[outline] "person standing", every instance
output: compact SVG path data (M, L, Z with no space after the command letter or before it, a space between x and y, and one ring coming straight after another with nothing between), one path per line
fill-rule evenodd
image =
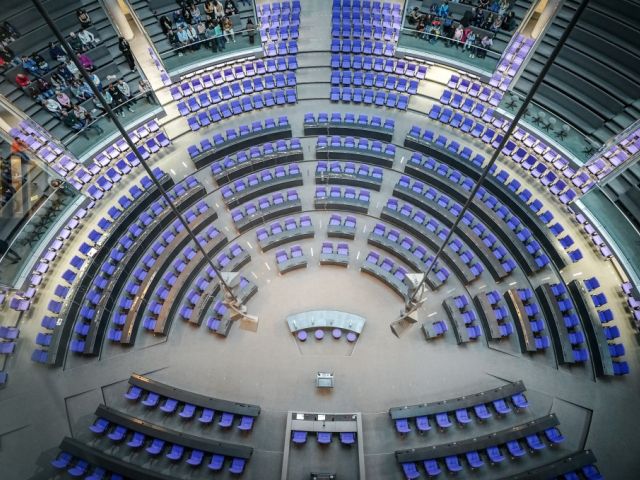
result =
M139 94L144 96L149 104L154 104L156 103L155 99L153 95L152 88L148 80L141 78L138 83Z
M129 44L124 37L119 37L119 49L126 59L129 66L130 70L134 70L135 66L135 61Z
M247 21L245 29L246 29L249 41L249 42L252 46L255 42L256 29L255 24L254 24L252 19L249 17Z

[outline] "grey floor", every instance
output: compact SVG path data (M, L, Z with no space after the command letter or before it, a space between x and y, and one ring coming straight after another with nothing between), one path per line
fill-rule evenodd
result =
M543 197L546 205L563 223L587 258L559 273L549 269L528 279L519 271L502 284L495 284L486 273L467 290L453 278L431 295L420 312L423 318L443 317L442 297L458 293L534 285L560 277L567 281L597 274L615 313L632 374L623 378L595 380L590 367L558 367L552 352L521 356L513 342L487 342L485 338L466 346L456 346L453 335L428 343L417 325L397 339L388 327L402 309L401 299L380 282L358 271L369 249L365 240L389 195L409 153L400 147L392 170L386 171L383 191L373 194L369 216L358 215L358 233L350 244L350 265L348 269L318 265L319 245L325 240L329 212L311 212L317 236L299 243L309 257L308 268L278 276L273 252L260 253L253 230L238 237L215 184L206 169L196 175L210 191L207 201L218 210L219 218L215 223L228 237L237 239L251 254L252 262L241 271L260 288L248 305L249 312L259 316L259 330L254 334L234 326L226 339L175 320L166 339L141 331L135 346L128 349L105 343L100 358L68 357L63 368L51 369L32 363L29 359L49 297L68 259L118 192L113 192L76 232L39 291L33 308L20 318L5 308L1 310L2 324L19 325L22 333L15 354L5 360L4 370L10 373L9 385L0 391L0 463L2 480L59 478L49 465L63 436L70 435L109 449L113 448L87 430L97 406L102 403L191 433L254 446L255 451L242 478L268 480L280 478L287 410L362 412L366 473L369 480L403 478L392 452L398 449L445 443L490 433L554 411L567 440L561 446L496 469L488 468L472 474L490 480L546 463L584 447L594 449L600 469L608 479L636 479L640 461L637 455L640 351L619 291L620 277L611 262L604 261L591 248L588 238L568 219L566 210L519 172L512 173ZM442 92L442 79L451 73L440 67L431 68L409 112L328 103L328 63L329 36L315 33L329 25L330 1L303 1L302 33L312 22L318 29L300 39L299 103L233 119L224 127L277 115L288 114L295 136L303 137L302 119L305 112L335 111L374 114L397 119L393 143L399 146L412 124L428 126L420 111ZM194 422L179 422L125 402L122 396L130 373L140 373L181 388L235 401L259 404L263 411L249 436L203 429ZM527 411L448 431L398 437L387 414L389 407L441 400L481 391L514 380L524 380L531 406ZM338 309L364 316L368 322L354 347L329 338L300 345L289 332L285 320L288 314L313 309ZM186 135L186 122L175 114L175 105L167 104L168 117L164 126L174 140L174 149L153 160L178 179L194 171L186 156L186 146L213 133L214 129ZM305 211L312 207L315 138L304 139L304 186L299 189ZM209 472L169 466L164 459L149 466L143 455L126 459L171 473L176 479L210 477ZM318 392L314 385L316 371L334 371L337 385L331 393ZM313 463L325 454L313 441L308 443L301 454ZM483 151L484 146L462 137L461 143ZM451 135L449 128L429 123L429 128ZM137 179L131 176L123 185L124 189Z

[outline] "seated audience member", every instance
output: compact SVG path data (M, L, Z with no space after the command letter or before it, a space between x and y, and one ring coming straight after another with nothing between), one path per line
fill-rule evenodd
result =
M90 72L94 70L96 68L95 67L92 60L84 53L77 55L78 60L81 64L86 70Z
M234 1L232 0L226 0L224 6L224 12L226 16L228 16L238 14L238 9Z
M82 128L94 130L100 135L104 132L102 128L97 123L92 123L94 120L90 113L86 109L80 105L75 105L72 112L82 125Z
M516 21L515 17L515 13L512 11L507 14L503 16L502 27L503 30L508 31L512 31L515 27Z
M415 6L411 11L408 16L408 23L411 25L417 25L419 20L421 17L420 11L418 6Z
M227 16L225 17L224 17L222 21L222 25L224 36L228 42L230 38L233 43L237 42L235 40L234 25L232 20L231 17Z
M71 110L73 107L71 100L68 95L61 91L57 91L55 97L56 101L61 105L63 109L67 110Z
M224 16L224 7L222 3L218 0L214 0L214 12L216 19L221 20Z
M81 52L86 51L86 49L79 37L74 33L76 32L70 32L68 40L68 42L72 49L77 53Z
M99 41L91 31L87 29L83 29L78 32L77 36L82 43L83 47L87 50L95 47Z
M464 45L464 49L470 51L470 58L474 58L475 56L475 48L476 38L477 38L475 33L472 29L467 37Z
M160 17L159 22L162 30L165 35L168 35L170 31L171 32L173 28L173 24L172 24L170 19L165 15L164 15Z
M54 42L49 42L49 48L48 52L50 57L52 61L64 62L66 59L66 55L64 49L59 45Z
M27 75L23 73L18 73L15 78L15 81L18 86L24 89L25 88L29 86L31 82Z
M214 4L213 0L206 0L204 6L204 10L209 20L215 18L214 5Z
M40 68L37 63L33 58L26 56L22 56L21 59L22 67L26 70L33 75L38 76L46 74L48 72L45 70Z
M88 13L83 9L81 8L76 11L76 15L80 24L82 28L87 28L92 25L92 22L90 17Z
M61 105L53 98L49 98L43 101L43 105L48 112L57 118L61 118L62 112L63 110Z
M446 0L442 2L442 4L438 7L437 12L437 16L442 17L447 17L449 14L449 9L448 0Z
M73 79L70 83L69 87L72 95L80 101L83 101L91 98L94 96L92 91L88 85L83 81Z

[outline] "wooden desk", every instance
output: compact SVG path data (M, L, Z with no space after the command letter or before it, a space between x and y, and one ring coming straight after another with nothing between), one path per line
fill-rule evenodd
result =
M141 284L138 293L134 299L132 306L127 315L122 331L121 344L134 344L137 332L137 328L146 306L149 299L150 294L154 291L157 284L163 274L171 264L170 261L175 255L177 250L179 251L192 241L185 230L181 230L156 260L153 270L149 272ZM213 209L209 209L204 213L198 216L189 226L196 235L212 222L216 214Z
M531 324L525 310L525 308L516 289L515 288L509 290L504 293L504 297L511 316L514 320L514 326L518 336L521 352L533 352L537 351L534 334L531 328Z
M575 363L572 346L569 339L569 334L563 319L564 315L560 310L557 299L553 293L549 284L542 284L535 289L536 297L546 320L554 346L559 362L564 364L571 363Z

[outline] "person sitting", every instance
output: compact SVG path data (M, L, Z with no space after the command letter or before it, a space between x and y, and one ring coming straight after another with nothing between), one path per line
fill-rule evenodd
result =
M53 98L49 98L43 101L43 105L49 113L53 115L56 118L61 118L62 112L63 110L61 105Z
M77 36L80 40L85 50L87 50L95 47L99 41L92 32L86 29L83 29L78 32Z
M417 25L421 17L420 11L418 6L415 6L411 11L408 16L408 23L411 25Z
M206 0L206 1L204 5L204 10L209 20L215 18L214 8L214 4L213 0Z
M73 106L70 99L68 95L61 91L57 91L55 97L56 101L60 104L63 109L68 110L72 110Z
M168 35L170 31L171 32L173 28L173 24L172 24L170 19L165 15L164 15L160 17L159 22L162 30L165 35Z
M27 75L23 73L18 73L15 78L15 81L18 86L22 88L27 88L30 84L31 82Z
M95 67L92 60L84 53L77 55L78 60L81 64L86 70L90 72L94 70L96 68Z
M46 71L39 68L38 64L30 57L26 56L22 56L21 59L22 67L26 70L33 75L37 76L44 75Z
M222 21L222 26L225 39L228 43L229 39L229 37L234 44L236 42L235 35L233 27L234 25L232 20L231 17L225 16Z
M437 16L442 17L447 17L449 14L449 9L448 0L445 0L438 8L437 12Z
M66 56L65 52L62 47L54 42L49 42L49 48L48 52L50 57L52 61L64 62L66 60Z
M238 14L238 9L234 1L232 0L226 0L224 6L224 12L226 16L228 16Z
M216 19L221 20L224 15L224 7L222 3L218 0L214 0L214 12Z
M502 29L506 31L512 31L515 27L516 21L515 16L515 12L511 11L506 15L504 15L502 23Z
M77 118L81 125L83 129L91 130L95 130L99 136L104 133L103 129L99 126L97 122L94 122L91 115L85 108L80 105L75 105L72 111L73 115Z
M69 35L68 42L71 47L74 51L75 52L82 52L86 50L86 49L83 44L79 37L74 33L76 32L70 32Z
M82 28L87 28L92 25L92 22L90 17L88 13L83 9L81 8L76 11L76 15L80 24Z

